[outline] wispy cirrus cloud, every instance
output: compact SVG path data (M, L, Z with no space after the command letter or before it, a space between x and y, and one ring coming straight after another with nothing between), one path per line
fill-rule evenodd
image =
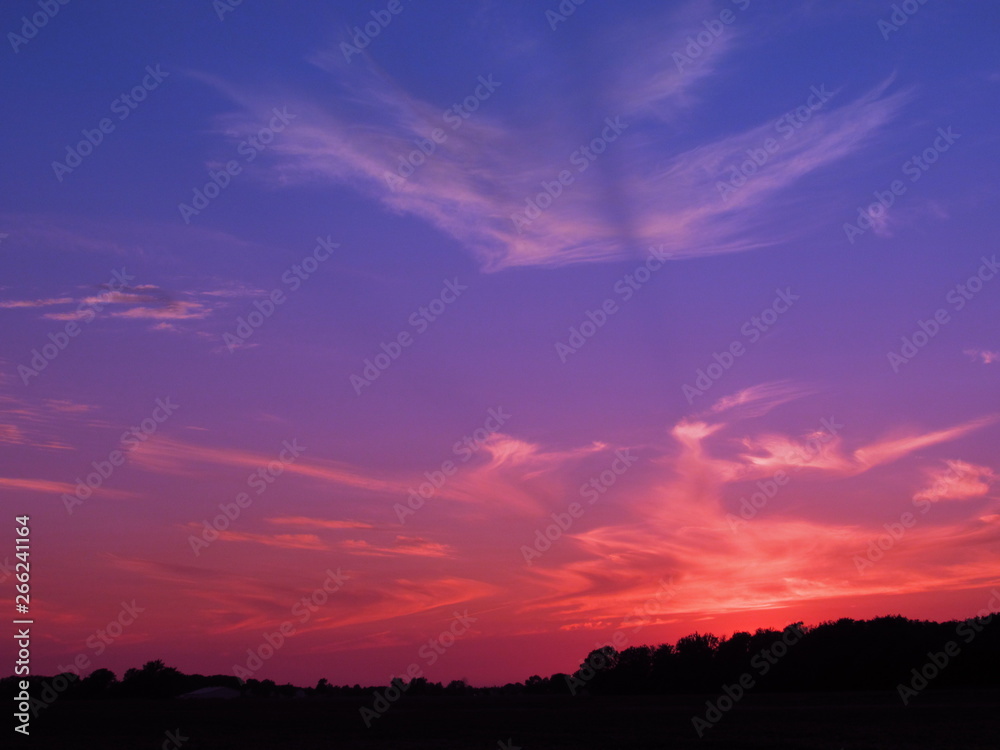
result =
M547 592L524 601L520 610L528 620L539 617L567 628L612 626L622 622L622 615L655 598L657 578L671 578L671 596L648 612L652 624L699 616L784 607L835 598L877 594L895 594L984 585L996 579L994 546L1000 538L1000 515L982 515L950 521L922 522L907 531L906 544L894 549L874 570L859 578L852 562L883 529L876 524L821 520L783 502L789 495L838 494L800 475L761 516L733 527L734 511L724 498L727 486L758 476L751 455L726 457L725 423L681 422L670 431L681 450L666 461L670 472L640 488L632 487L627 497L617 496L620 521L570 530L561 550L538 559L523 575ZM936 499L984 496L995 477L991 469L959 461L948 461L948 471L933 468L931 487L919 496L931 493ZM887 464L924 447L953 440L990 423L978 420L957 427L894 439L887 450L877 451L869 444L869 453ZM858 460L838 440L835 455L816 462L817 475L846 478L874 467ZM780 464L793 470L798 461L785 457ZM783 436L782 445L795 445L794 438ZM753 438L751 444L769 444L767 439Z
M543 471L561 466L567 462L583 458L608 449L608 444L596 442L581 447L558 451L546 451L541 446L501 433L496 433L488 438L481 447L490 458L489 464L483 469L489 471L506 465L515 466L523 466L529 470L526 476L532 476Z
M73 297L60 297L56 298L23 299L19 300L6 300L0 301L0 309L46 307L70 304L74 302Z
M52 494L74 494L76 490L76 485L69 483L36 478L22 478L0 477L0 490L23 491ZM101 487L93 490L95 494L115 499L132 499L138 497L137 493Z
M985 365L988 365L996 362L1000 362L1000 351L989 350L985 349L969 349L962 352L969 356L974 361L978 361Z
M43 402L45 407L53 413L79 415L92 413L98 410L97 405L75 402L65 399L44 399Z
M596 627L613 624L655 595L657 578L673 578L673 594L650 622L658 623L876 594L916 593L950 587L980 585L996 574L991 545L1000 539L1000 516L977 505L961 519L930 518L907 532L906 544L861 578L850 561L880 530L879 521L832 519L811 507L838 498L837 483L884 466L904 488L918 478L937 499L987 497L995 476L989 468L955 460L944 466L962 469L960 481L901 459L959 439L994 423L987 417L937 429L896 431L875 440L829 436L818 451L808 445L816 434L793 435L755 427L753 419L799 395L800 387L784 381L760 384L722 399L714 420L692 417L671 425L669 445L643 447L646 459L606 495L615 508L615 516L588 511L531 567L516 568L471 562L460 583L445 583L436 567L441 561L464 560L473 548L490 560L519 559L518 544L560 512L595 467L604 467L615 447L600 441L564 450L505 434L493 434L470 463L461 467L403 530L390 511L393 496L401 503L415 477L369 471L314 456L286 465L285 472L324 484L386 495L383 523L329 516L321 512L270 515L258 525L219 534L228 544L253 545L294 553L334 553L366 573L363 591L338 593L340 607L310 620L310 630L343 629L342 638L353 637L352 625L395 621L402 612L427 612L436 606L425 596L405 591L407 585L426 593L445 589L453 602L489 597L492 607L511 586L520 593L511 614L513 632ZM146 469L200 479L218 467L257 468L274 458L258 452L183 442L159 433L134 449L131 461ZM794 476L792 484L757 517L735 530L728 519L734 512L731 496L737 486L774 475L780 469ZM225 619L211 620L209 632L239 630L272 614L273 604L255 593ZM439 523L442 517L477 520L475 525ZM399 580L399 562L407 564L407 582ZM736 439L733 428L750 435ZM371 633L357 633L364 643Z
M991 415L948 428L925 433L908 434L898 437L890 437L856 450L853 457L862 465L870 467L893 461L920 449L958 438L996 422L999 417Z
M329 549L328 545L321 541L316 534L264 534L226 530L219 532L219 541L257 544L285 549L308 550L320 551ZM197 524L193 524L193 528L197 528Z
M120 219L114 221L62 214L36 213L0 213L0 224L11 229L11 236L4 242L10 249L38 253L76 253L99 256L109 256L108 267L120 266L124 259L125 264L148 259L176 260L179 247L204 252L210 250L235 256L260 247L255 243L217 229L183 225L170 222L152 223L148 220Z
M818 436L805 435L800 437L771 433L744 438L741 443L748 451L740 456L758 473L765 475L780 471L808 469L847 476L860 472L863 468L857 461L843 452L841 439L837 436L824 435Z
M372 64L347 65L338 49L317 53L313 59L345 93L349 112L303 97L291 106L301 117L268 149L267 162L275 184L321 183L346 184L380 202L392 212L418 216L464 244L488 271L514 266L555 266L628 257L655 243L679 259L748 250L780 242L806 229L787 222L795 198L789 190L805 177L856 156L883 132L909 98L906 91L891 93L892 76L850 100L840 91L785 141L761 169L725 202L716 185L728 177L727 166L745 161L747 151L776 136L775 122L784 112L741 131L703 139L698 143L676 137L678 115L711 105L715 80L757 29L738 27L708 47L693 68L680 71L670 55L684 48L686 34L703 20L706 4L696 2L666 14L655 23L608 30L592 53L611 63L589 83L593 90L592 121L581 120L578 105L542 86L536 108L545 114L544 129L489 112L489 101L455 131L444 125L445 140L404 179L396 174L401 160L436 128L442 127L442 106L417 97ZM213 83L242 108L219 120L220 132L243 133L255 129L259 98L230 83ZM565 168L574 178L538 219L517 227L511 217ZM584 172L570 162L572 153L604 130L607 117L627 127ZM812 93L806 89L786 109L801 105Z
M524 486L524 482L564 468L569 463L608 450L609 446L599 443L562 451L543 451L536 445L497 432L480 446L480 455L460 467L456 474L434 492L435 500L456 501L487 514L487 506L499 504L524 512L538 508L537 499ZM193 477L208 475L213 466L256 468L267 465L275 457L248 450L195 444L158 434L133 449L130 454L130 463L147 471ZM388 495L403 503L412 489L427 481L423 473L387 475L336 461L307 456L285 465L284 472L331 486L357 489ZM348 528L340 524L355 522L325 521L303 517L285 517L272 522L314 528Z
M108 554L104 556L106 564L145 583L153 582L176 593L177 601L197 607L202 616L194 619L184 616L182 606L163 612L156 618L164 640L178 633L207 637L223 637L230 641L233 634L242 633L259 640L261 630L289 618L292 606L314 591L327 573L298 569L289 579L274 583L265 575L258 576L209 567L171 563ZM335 594L328 605L311 607L308 623L297 622L296 632L324 631L324 641L328 642L330 632L344 628L359 628L346 631L345 637L355 637L366 644L380 642L382 633L372 631L371 623L382 622L398 634L403 626L413 630L412 637L419 638L425 634L405 618L426 615L440 628L433 613L447 607L498 593L498 588L482 581L451 576L427 575L416 569L404 576L379 577L366 567L358 569L344 568L347 584ZM368 557L367 565L377 564L377 557Z
M721 398L710 407L710 413L716 414L736 409L741 416L750 417L757 417L765 414L776 407L815 392L810 388L787 381L773 381L749 387L738 392Z
M298 516L278 517L265 519L267 523L278 525L284 525L321 530L341 530L370 529L375 528L372 524L358 521L323 519Z
M382 545L364 540L346 540L337 545L340 549L353 555L387 557L407 556L424 557L454 557L454 550L447 545L421 538L401 535L397 535L391 543Z
M135 319L180 320L202 319L208 317L213 311L211 307L205 303L193 301L178 300L169 302L157 307L153 307L142 305L130 308L123 311L112 313L112 317L117 317Z
M241 299L263 296L267 291L241 281L207 272L195 278L171 279L170 287L151 282L111 288L106 283L75 287L65 284L43 293L16 293L11 287L1 288L8 299L0 300L0 311L28 313L38 310L43 320L91 322L95 314L103 319L131 320L150 324L147 330L202 334L200 322L239 303ZM66 253L121 256L127 257L125 271L135 272L133 263L141 259L148 268L151 255L160 263L177 261L177 248L196 253L212 252L213 256L244 256L249 251L259 251L262 246L220 231L196 227L133 221L98 222L59 215L0 214L0 221L15 228L10 244L13 249L47 257L58 257ZM109 263L109 270L100 272L102 276L122 266L121 257L115 257ZM44 285L41 279L35 286Z
M98 409L96 405L77 402L66 399L33 398L0 393L0 443L49 449L74 450L74 446L67 442L65 431L68 426L99 426L103 424L94 416Z
M156 435L133 449L129 458L137 466L149 471L176 475L201 476L207 466L230 466L248 468L258 468L267 465L275 460L275 456L244 450L195 444L160 435ZM320 461L302 458L293 463L285 463L284 472L328 483L382 492L392 492L405 496L407 484L402 481L382 479L333 461ZM281 451L283 446L279 444L276 450Z
M941 498L986 497L995 475L986 467L951 459L944 467L963 469L963 481L945 483L943 468L899 460L958 439L993 424L987 418L938 429L897 431L887 438L868 440L840 436L825 443L826 453L800 454L813 433L796 436L759 428L739 409L786 397L792 391L766 383L731 397L714 422L692 418L669 426L669 445L643 447L647 458L610 490L604 503L616 506L614 515L588 510L531 566L497 565L494 560L520 560L518 547L577 496L578 483L615 450L603 442L565 450L503 434L493 436L474 462L462 467L405 529L390 520L391 499L384 504L385 523L327 516L323 511L273 515L219 535L229 543L342 559L358 586L337 592L336 606L316 612L307 628L372 645L407 615L426 617L445 604L487 600L482 606L505 610L511 633L617 626L625 615L657 595L657 579L671 579L671 593L651 615L651 625L755 610L801 607L831 599L919 592L980 584L995 579L995 543L1000 540L1000 516L977 504L963 518L931 517L908 531L906 542L861 578L851 561L881 530L882 518L859 523L856 516L827 517L814 506L840 502L841 482L883 466L904 489L918 480ZM252 468L268 462L268 456L244 450L182 443L157 434L133 451L143 468L200 478L220 466ZM276 608L273 594L258 587L228 598L206 617L206 635L248 631L270 618L281 618L301 593L278 592L287 609ZM286 467L286 471L318 482L402 497L414 478L373 473L313 456ZM736 511L730 495L739 486L783 469L806 468L756 518L735 530L727 518ZM441 576L439 564L456 560L469 561L460 580ZM190 574L159 570L178 586ZM519 592L514 606L506 603L512 590ZM306 593L318 583L297 583ZM482 523L454 523L469 516ZM210 578L208 592L223 583ZM734 428L751 435L735 439ZM436 505L447 498L462 504Z
M223 295L217 289L206 292L188 291L180 292L178 298L153 283L74 297L68 296L0 301L0 309L26 309L75 306L75 309L42 313L42 318L52 320L88 320L108 309L107 316L113 318L167 320L190 320L207 318L217 309L224 306Z
M743 439L742 444L749 450L741 456L747 463L767 473L782 470L809 468L846 476L856 476L877 467L895 462L917 451L957 439L996 422L998 417L988 416L943 429L926 432L916 431L902 431L874 441L849 452L843 450L843 441L837 436L806 436L799 438L771 433Z
M944 468L936 468L928 471L929 485L914 496L916 500L924 499L934 502L942 500L964 500L986 495L997 478L997 474L990 468L959 460L946 460Z

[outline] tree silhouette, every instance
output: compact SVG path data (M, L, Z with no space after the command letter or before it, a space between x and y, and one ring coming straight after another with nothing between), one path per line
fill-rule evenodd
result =
M80 682L78 689L80 697L94 698L106 696L111 688L117 684L117 676L110 670L102 668L95 670L86 678Z
M861 621L846 619L824 622L810 629L797 622L782 630L758 629L753 633L737 632L725 639L701 632L682 637L674 644L631 646L620 652L608 645L591 651L572 675L557 673L549 677L533 674L526 681L493 688L472 688L463 680L453 680L446 687L419 677L406 684L400 677L392 681L401 694L433 696L489 695L717 693L723 685L732 685L747 673L753 678L755 691L795 691L896 690L899 684L909 684L915 671L923 668L932 654L939 665L947 648L959 648L959 657L948 658L946 667L934 667L930 688L1000 686L1000 617L940 623L909 620L898 615ZM323 697L368 695L372 689L358 685L337 687L321 677L314 688L303 689L252 678L242 683L231 675L185 675L157 659L127 670L120 682L109 669L98 669L82 680L70 673L52 677L30 676L36 695L59 684L59 700L106 698L169 698L210 686L242 687L243 696L260 699L310 694ZM19 678L12 676L0 679L0 693L11 698L19 688Z

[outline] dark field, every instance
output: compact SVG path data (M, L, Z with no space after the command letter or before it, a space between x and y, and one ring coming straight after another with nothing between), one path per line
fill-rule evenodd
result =
M749 694L698 740L691 722L692 715L704 716L706 696L577 697L559 696L439 697L405 696L367 730L359 716L360 701L348 698L285 700L184 701L58 701L33 721L31 742L16 741L12 746L40 748L99 748L107 750L177 747L166 733L177 730L187 739L180 745L184 750L282 748L305 750L334 748L453 749L496 750L509 747L527 750L593 748L800 748L812 750L933 748L937 750L996 750L1000 745L1000 690L927 692L903 707L896 693Z

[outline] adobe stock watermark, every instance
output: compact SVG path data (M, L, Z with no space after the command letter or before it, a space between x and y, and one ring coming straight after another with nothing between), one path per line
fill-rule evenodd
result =
M683 384L681 390L689 405L692 405L696 396L702 396L708 390L735 364L736 360L747 352L747 348L741 340L735 339L721 353L715 352L712 357L715 361L696 371L694 385ZM801 296L791 292L790 286L783 289L775 289L776 296L773 302L758 315L753 316L741 326L740 331L748 340L748 344L754 344L777 323L780 317L787 312Z
M83 330L75 318L66 323L62 331L48 334L49 341L40 348L31 349L31 358L28 365L19 364L17 369L23 384L27 385L32 377L38 377L40 373L66 349L72 339L80 335ZM103 311L104 303L116 293L124 290L135 277L128 274L124 267L119 271L113 271L111 279L105 285L108 289L96 298L87 298L80 303L75 312L79 319L88 324L94 320L99 312Z
M89 670L94 666L90 656L85 650L77 653L68 666L57 665L58 674L49 681L43 684L41 692L37 696L33 696L26 690L14 699L27 703L32 717L37 718L41 711L51 706L72 684L80 679L85 671ZM139 607L134 599L130 602L121 601L121 607L117 615L104 626L96 631L85 640L87 647L94 652L94 656L100 656L112 644L136 621L145 608ZM25 712L14 716L25 721L30 717Z
M5 583L7 579L15 575L16 568L16 564L12 564L9 557L5 557L3 562L0 562L0 584Z
M191 204L180 202L177 207L184 224L190 224L192 218L197 216L211 204L231 183L233 178L241 173L245 164L251 163L274 142L277 135L285 130L292 121L299 116L289 113L286 105L280 109L272 108L272 116L268 124L259 129L257 133L242 141L237 148L237 154L243 157L243 164L234 159L229 160L217 171L208 169L209 181L202 186L193 188Z
M882 34L884 40L888 40L891 34L899 31L901 27L907 23L913 15L915 15L928 0L904 0L900 4L895 3L891 6L892 12L887 19L880 19L876 22L876 26Z
M937 309L927 320L918 320L916 330L910 335L901 337L900 350L887 352L888 363L893 372L898 374L902 366L911 362L952 319L947 309L942 307ZM944 300L952 306L954 312L960 312L984 287L985 283L993 279L1000 270L1000 265L994 255L989 258L981 256L982 263L977 270L962 283L957 284L945 294Z
M898 521L883 524L886 533L871 539L864 553L854 555L851 559L860 575L877 563L904 538L908 530L912 529L921 518L907 511L900 514ZM941 480L947 482L958 481L970 473L961 462L947 461L948 470L941 476ZM921 516L925 515L933 505L926 491L916 494L911 501L912 505L920 511Z
M735 22L737 16L733 10L725 8L715 17L707 19L702 22L704 29L686 38L687 43L682 52L676 51L671 55L679 72L683 73L686 66L694 65L695 61L722 35L726 27ZM740 11L744 11L750 6L750 0L730 0L733 4L737 6Z
M261 300L256 300L253 304L253 309L245 315L237 318L234 333L224 332L223 339L230 354L244 346L265 321L271 318L279 307L288 300L283 288L275 287ZM281 281L288 288L288 292L294 292L319 269L320 264L330 258L333 250L340 247L339 243L333 243L329 235L325 238L317 236L317 243L312 252L290 267L282 274Z
M891 182L887 190L877 190L872 193L877 201L866 207L857 207L858 217L853 223L845 222L842 227L849 242L853 245L857 238L873 228L880 226L880 222L884 221L886 213L899 197L906 193L908 187L902 180L896 179ZM962 135L953 132L951 126L936 129L938 134L931 144L920 153L914 155L901 165L901 171L909 178L911 184L916 183Z
M587 507L576 502L571 502L563 512L553 512L550 516L553 522L545 527L536 529L532 546L522 545L520 551L526 564L530 566L533 560L540 557L552 547L586 512ZM615 457L608 468L581 485L579 492L582 497L588 499L587 506L593 506L639 459L631 454L629 449L617 449L615 453Z
M116 617L108 622L104 627L99 629L85 640L87 647L94 651L94 656L101 656L110 645L124 634L125 629L131 626L146 608L136 606L136 600L134 599L129 602L122 602L120 610Z
M274 631L263 633L259 646L247 648L247 658L244 664L233 665L233 673L242 683L251 678L284 646L288 639L296 634L296 623L300 627L306 624L319 609L327 604L331 595L339 591L350 577L342 572L339 567L335 572L329 568L325 571L327 575L323 583L308 595L304 596L290 608L290 614L295 620L289 619L282 622Z
M404 329L387 343L383 341L380 345L381 352L363 361L364 366L360 375L351 373L348 379L358 396L366 386L370 386L402 355L403 351L414 343L415 337L424 334L431 324L439 319L446 311L470 287L460 283L457 277L451 280L446 279L440 292L424 306L420 307L408 317L408 322L416 331L415 335Z
M21 17L22 25L19 34L12 32L8 32L8 39L15 54L19 52L19 48L27 44L31 40L36 38L41 28L45 27L60 11L62 6L68 5L71 0L38 0L37 5L39 10L34 12L30 17L26 15Z
M585 311L585 318L579 325L569 327L569 335L566 341L557 341L554 346L556 354L564 365L569 356L578 353L587 342L592 339L611 317L620 311L620 305L632 299L638 291L652 279L654 273L661 269L672 254L664 251L662 246L650 248L649 254L644 262L615 282L612 291L619 296L620 301L610 296L594 309Z
M469 615L467 609L461 613L454 611L452 624L435 637L429 639L417 652L421 662L413 661L405 671L405 675L412 680L422 677L424 668L433 666L446 651L454 645L456 641L467 633L478 619ZM371 728L375 720L382 717L402 696L410 685L401 679L390 677L390 685L383 691L376 690L373 694L374 698L371 708L364 706L359 709L360 715L367 728Z
M587 0L562 0L555 9L546 9L545 16L551 30L555 31L560 23L566 22L576 11L578 7L584 4Z
M51 706L58 698L64 692L75 682L80 679L76 674L61 672L49 680L43 683L41 691L36 695L32 695L28 689L30 685L26 679L20 683L20 692L16 694L14 698L16 707L19 712L14 714L14 719L23 723L14 729L26 735L30 732L27 727L30 719L38 717L41 711ZM30 711L30 715L26 712Z
M125 464L129 452L147 440L179 409L179 405L172 402L169 396L164 399L158 397L150 416L144 419L137 425L124 432L119 439L119 447L111 451L103 461L94 461L90 464L94 470L82 478L78 476L74 494L63 493L61 497L68 515L72 515L75 507L81 505L110 478L117 468Z
M745 672L731 685L722 685L722 694L715 699L706 701L706 709L703 716L692 716L692 724L699 738L703 737L706 731L712 728L750 691L757 685L757 680L767 674L775 664L789 652L790 648L801 640L806 633L795 624L784 629L780 640L770 646L763 649L751 658L750 664L752 671Z
M161 750L178 750L183 746L185 742L189 741L191 738L182 734L180 728L173 730L168 730L164 732L164 739L160 746Z
M576 174L568 169L563 169L550 181L543 180L539 183L543 192L524 198L525 208L515 213L511 214L510 218L519 235L561 196L567 188L575 182L577 174L585 172L630 125L622 122L620 116L604 118L605 128L587 144L582 145L571 153L568 158L570 165L576 168Z
M219 20L224 21L227 14L235 11L238 7L242 5L243 0L213 0L213 8L215 11Z
M414 142L417 148L406 154L397 155L398 164L395 174L385 171L385 179L390 189L396 190L404 185L406 180L435 153L439 146L448 140L449 134L442 128L436 128L431 131L429 138L418 138ZM480 76L473 93L443 112L442 119L453 132L461 128L464 123L503 83L493 80L493 74L486 77Z
M452 447L452 453L459 458L459 462L449 459L443 461L438 469L425 472L424 476L427 481L420 483L415 489L411 487L405 504L399 503L394 504L393 509L400 524L404 524L407 517L423 508L427 500L433 497L459 470L459 463L465 463L486 444L493 435L497 434L513 415L504 412L503 407L489 408L483 425L454 443Z
M307 448L298 444L297 437L289 441L284 441L278 459L262 465L247 477L246 483L249 489L254 490L254 495L244 492L239 492L231 503L219 503L220 513L210 521L206 518L202 523L202 530L199 535L189 534L188 541L193 553L196 557L240 518L243 512L253 504L255 498L263 494L285 470L289 465L294 464Z
M659 579L660 588L655 594L624 617L618 628L606 642L598 642L594 645L599 653L589 655L580 669L570 675L566 675L566 683L572 696L576 696L577 692L586 686L606 664L601 650L610 647L620 652L628 647L631 640L650 622L653 615L663 614L662 605L676 596L677 592L672 575L669 580ZM626 633L624 628L631 628L631 633Z
M769 478L758 480L756 484L757 490L750 495L741 497L739 507L739 517L728 513L726 519L733 533L737 533L740 527L756 517L760 510L786 486L790 483L791 475L784 470L778 470ZM836 423L835 418L831 417L822 419L820 429L812 433L806 441L801 452L797 457L803 462L795 466L792 472L797 472L808 467L811 460L821 454L823 446L837 438L844 425Z
M731 164L723 169L732 172L726 181L717 181L716 185L723 201L727 201L737 190L742 187L781 149L782 143L798 133L805 124L812 118L813 114L824 106L835 93L826 90L825 84L821 84L819 88L812 86L810 95L804 104L784 114L774 122L775 133L782 136L782 142L772 137L766 138L758 147L746 149L747 159L739 164Z
M389 0L384 9L370 10L371 19L362 26L354 26L352 36L353 45L346 42L340 43L340 49L349 64L354 55L359 54L370 45L393 20L398 15L404 10L401 0Z
M109 117L103 117L97 124L96 128L82 130L83 139L73 145L66 145L66 155L64 161L52 161L52 167L56 178L60 182L82 164L84 159L91 155L104 140L105 136L115 131L116 123ZM111 113L116 115L119 122L125 120L170 74L160 69L160 64L145 67L146 74L139 83L113 100L109 106Z
M145 608L137 605L136 600L132 598L130 602L122 601L118 613L105 625L86 638L85 644L93 653L94 657L99 657L117 640L123 635L126 629L133 625ZM79 678L94 665L86 652L79 652L67 667L61 664L57 666L58 673L70 673Z
M904 706L908 706L910 701L929 686L930 682L940 675L962 652L962 647L958 642L959 637L966 646L972 643L975 639L986 627L1000 608L1000 590L995 588L991 590L991 597L984 608L978 611L976 618L960 622L955 629L956 639L949 640L940 652L927 652L928 660L919 668L912 668L910 682L897 684L897 691Z

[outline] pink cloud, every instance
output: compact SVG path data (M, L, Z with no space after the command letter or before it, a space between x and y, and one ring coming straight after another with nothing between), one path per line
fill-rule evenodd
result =
M771 409L810 394L811 390L787 381L774 381L749 387L731 395L720 398L710 409L710 413L717 414L739 408L741 416L750 417L758 417L768 413Z
M204 304L188 301L173 301L161 307L151 307L145 306L135 307L119 312L112 313L112 317L131 318L148 318L162 320L179 320L202 319L211 314L212 310Z
M942 523L916 513L920 521L873 569L860 577L853 561L884 529L875 522L870 526L797 517L783 501L791 497L812 497L818 486L798 473L775 506L733 531L722 495L726 484L759 475L745 467L766 463L769 474L779 467L809 466L835 477L850 477L932 445L959 437L990 422L981 420L952 428L869 444L864 454L869 462L859 461L843 451L843 437L827 442L827 452L804 453L802 443L780 434L746 440L765 455L743 455L736 460L717 458L709 448L726 447L717 437L724 425L682 421L671 431L681 448L680 454L662 461L671 469L662 481L614 498L621 523L593 526L586 516L524 573L526 579L543 587L547 594L525 598L524 615L561 623L560 627L577 627L597 622L609 626L654 597L657 576L674 576L673 596L648 618L651 625L679 618L798 606L831 599L976 586L995 579L995 560L987 541L1000 537L1000 525L986 517ZM990 469L963 464L960 480L935 481L930 489L940 497L970 497L984 494L995 477Z
M894 461L915 451L940 443L956 439L998 421L996 416L989 416L949 428L928 433L907 435L897 438L887 438L854 451L854 458L863 466L870 467Z
M934 502L941 500L962 500L986 495L997 478L996 473L990 468L976 465L960 460L945 460L946 468L937 468L928 471L929 485L914 496L915 499L925 499Z
M963 352L974 360L980 361L986 365L1000 361L1000 351L996 351L981 349L968 349Z
M257 544L285 549L315 550L319 551L329 549L315 534L260 534L227 530L219 532L219 540L229 542L241 542Z
M297 516L285 517L269 518L265 520L269 523L279 525L291 525L306 528L324 529L333 530L358 529L370 529L374 528L371 524L363 522L320 519Z
M450 557L454 556L453 550L447 545L429 541L422 538L399 535L389 545L380 545L362 540L347 540L339 544L340 548L352 554L366 556L383 556Z
M0 301L0 308L8 309L17 308L23 308L44 307L69 304L75 301L70 297L61 297L59 298L45 298L30 300L14 300Z
M794 199L788 191L802 179L859 153L884 131L908 98L908 93L887 93L892 77L854 99L826 104L729 202L703 199L715 195L729 163L746 159L746 151L774 135L774 116L746 130L698 143L662 161L662 144L670 142L672 123L679 113L700 106L699 90L739 43L738 32L716 41L690 70L677 70L670 53L684 48L686 28L700 25L698 5L672 11L655 28L611 29L603 43L617 64L592 82L604 107L582 122L576 105L556 98L547 102L548 122L528 135L525 127L490 114L490 102L437 145L435 152L403 180L396 173L400 158L414 149L414 142L442 123L440 107L413 94L372 66L347 65L336 49L320 53L313 58L357 104L350 119L318 100L301 100L289 106L300 118L271 146L261 175L277 186L318 181L346 184L395 212L416 216L463 243L489 271L515 266L553 266L627 258L653 245L679 258L743 251L776 243L789 237L761 229L776 211L789 215L776 201ZM219 131L240 137L255 128L256 95L205 77L237 103L240 110L219 120ZM573 143L585 143L605 130L608 120L619 122L620 134L590 171L576 174L569 161ZM576 178L538 219L519 226L512 220L539 191L540 182L552 180L566 167ZM608 212L609 194L620 195L628 217ZM630 38L626 47L615 41L621 34Z
M161 435L157 435L136 447L130 454L130 460L140 467L150 471L188 475L198 475L197 465L222 465L255 468L274 462L282 447L278 445L274 456L227 448L216 448L188 443ZM296 462L285 464L285 472L325 482L375 491L392 492L405 496L408 487L405 483L368 476L334 462L321 462L306 458L300 458Z
M76 484L33 478L16 478L0 477L0 489L21 490L43 493L75 495ZM138 496L132 492L101 487L92 491L96 494L115 499L131 499Z

